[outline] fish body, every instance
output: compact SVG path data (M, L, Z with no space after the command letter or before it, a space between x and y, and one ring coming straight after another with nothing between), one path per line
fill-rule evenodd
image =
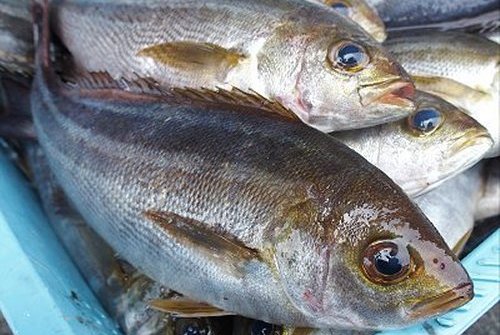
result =
M495 216L500 215L500 162L498 158L495 158L485 162L484 167L481 190L474 216L475 220L483 220Z
M332 8L342 15L347 17L359 25L379 42L383 42L387 36L384 23L379 16L376 10L364 0L306 0L308 1L321 3Z
M367 0L367 2L375 8L382 19L389 28L405 28L412 27L433 26L445 28L452 28L458 25L460 26L467 25L466 21L492 13L496 13L494 17L498 20L498 1L494 0L480 0L476 1L458 0L443 0L439 1L425 0L400 1L394 0Z
M389 39L385 43L386 48L396 57L410 74L414 80L418 89L435 94L461 108L488 129L494 141L494 145L487 156L497 156L500 152L500 102L499 98L500 86L500 45L479 36L457 32L434 32L423 35L411 34Z
M104 3L100 1L59 0L54 7L54 29L73 56L77 67L86 71L107 71L116 79L122 78L151 77L163 85L172 87L207 88L236 88L246 91L253 91L271 100L278 101L308 124L323 131L360 128L401 118L413 111L413 85L405 72L378 43L356 24L324 5L302 0L259 0L255 1L235 0L186 1L176 0L165 1L149 0L138 2L124 0Z
M421 196L415 198L415 202L440 232L448 245L451 248L458 254L463 248L472 231L474 224L474 215L476 207L476 203L479 197L481 185L481 164L479 164L445 182L437 188Z
M464 113L459 109L436 96L422 92L417 92L416 102L418 110L403 120L363 129L332 133L333 136L357 152L385 173L403 189L409 196L416 196L432 190L443 182L465 170L480 160L491 147L493 142L487 130L471 117Z
M226 311L279 324L325 328L344 328L377 329L404 326L462 305L473 297L472 284L468 274L428 220L403 192L386 176L354 152L331 137L290 118L253 108L228 104L172 104L168 95L136 94L132 91L67 88L55 76L50 67L49 50L48 8L35 6L34 12L39 46L31 102L37 135L52 170L69 198L88 223L124 258L151 278L192 299L205 302Z
M26 76L31 75L33 70L33 43L31 14L29 10L30 2L25 0L2 0L0 3L0 71Z

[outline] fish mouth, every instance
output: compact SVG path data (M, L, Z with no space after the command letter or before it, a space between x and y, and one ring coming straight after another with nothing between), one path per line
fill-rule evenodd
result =
M415 109L415 87L412 82L405 80L398 79L396 80L391 80L380 83L364 86L360 89L361 103L365 106L376 103L395 106L404 109Z
M476 147L485 147L485 152L492 146L494 142L491 136L487 130L471 130L460 137L457 141L451 148L450 152L450 156L453 156L461 152L465 149Z
M414 305L411 309L409 314L414 319L422 318L444 313L462 306L471 300L474 296L473 286L471 282L467 282L438 295L427 299Z

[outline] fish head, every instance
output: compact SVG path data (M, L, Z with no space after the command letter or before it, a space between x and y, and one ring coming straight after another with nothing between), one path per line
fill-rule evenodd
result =
M340 27L316 27L316 32L309 40L298 73L294 93L299 117L312 126L324 132L346 129L360 128L396 120L405 116L414 111L414 97L415 87L408 74L380 45L359 28L354 27L344 30Z
M372 330L404 327L433 316L442 314L463 305L473 297L473 286L467 272L431 223L417 207L399 190L388 188L373 199L368 195L377 186L370 181L357 183L343 192L356 192L356 200L341 204L337 203L324 206L324 210L300 229L290 229L284 238L279 239L276 245L275 259L282 283L291 303L318 328L343 327L347 329ZM303 208L303 213L307 213L309 209Z
M385 28L385 25L379 16L375 8L371 7L366 1L362 0L321 0L324 4L330 7L342 15L349 18L360 26L379 42L383 42L387 36Z
M491 147L493 142L487 130L480 124L457 107L434 95L418 91L416 98L417 110L404 120L381 125L372 142L378 142L377 154L378 160L376 165L389 174L391 178L411 196L416 196L435 187L444 181L465 170L481 159Z

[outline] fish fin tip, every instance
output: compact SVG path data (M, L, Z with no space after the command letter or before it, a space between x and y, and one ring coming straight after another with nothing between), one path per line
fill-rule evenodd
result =
M176 317L183 318L217 317L224 316L235 315L234 313L225 311L209 304L192 300L185 298L177 299L155 299L149 302L149 304L153 309L170 314Z

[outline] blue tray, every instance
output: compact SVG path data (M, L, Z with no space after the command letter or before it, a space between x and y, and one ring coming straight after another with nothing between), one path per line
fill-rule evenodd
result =
M0 257L0 308L14 333L21 335L55 334L74 335L120 335L118 327L107 315L63 249L49 225L34 192L19 172L0 149L0 236L1 240ZM499 229L462 261L473 279L476 294L473 300L463 307L436 319L408 329L377 333L380 335L461 334L500 299L500 231Z

